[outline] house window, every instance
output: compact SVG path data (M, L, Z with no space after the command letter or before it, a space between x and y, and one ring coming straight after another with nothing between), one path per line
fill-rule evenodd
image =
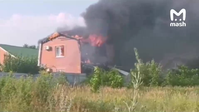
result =
M56 49L56 57L64 57L64 46L57 46Z

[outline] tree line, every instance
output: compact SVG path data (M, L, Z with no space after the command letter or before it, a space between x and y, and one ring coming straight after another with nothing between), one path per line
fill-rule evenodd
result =
M26 48L37 49L38 47L39 46L33 45L24 44L23 47Z

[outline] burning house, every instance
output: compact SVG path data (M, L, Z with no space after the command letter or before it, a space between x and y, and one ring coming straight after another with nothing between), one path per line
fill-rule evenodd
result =
M93 4L87 8L85 13L82 14L86 24L86 27L77 27L71 30L67 31L64 28L57 30L59 35L56 39L50 41L50 36L43 40L42 49L49 43L54 43L60 39L60 43L67 40L74 44L65 43L66 47L64 50L64 55L71 55L66 60L62 60L60 63L67 63L68 69L66 72L71 72L80 73L82 70L82 65L86 64L91 65L107 65L112 66L116 65L129 69L133 67L136 61L133 49L137 47L141 59L146 62L153 59L157 62L161 63L165 69L174 67L177 64L185 64L191 61L198 59L199 55L198 48L199 48L198 39L199 32L197 31L199 28L199 10L198 6L199 2L198 0L193 1L187 0L183 0L179 1L175 0L117 0L113 1L111 0L100 0L95 4ZM187 26L182 28L169 27L171 21L169 13L171 9L175 9L177 12L183 8L187 10L187 15L186 22ZM45 59L40 51L39 65L50 63L50 60ZM65 59L63 58L57 58L52 61L56 66L59 69L57 60ZM51 46L53 50L50 59L55 58L55 47ZM55 65L48 65L55 71L51 66ZM46 56L50 56L50 54L46 54ZM74 66L73 70L71 66ZM61 39L60 34L63 38Z
M72 73L81 73L80 62L81 62L80 57L79 45L77 39L71 37L71 38L64 35L60 35L59 33L55 33L50 36L40 41L38 57L38 66L43 67L49 70L49 71L56 72L60 71ZM73 55L68 55L68 54L72 54Z
M83 73L87 72L92 70L94 66L103 66L108 64L109 63L107 58L110 56L106 51L107 48L111 49L110 48L109 46L105 45L106 38L98 35L89 35L88 37L84 37L77 35L71 35L70 31L66 31L68 32L56 32L44 39L40 40L39 51L38 62L38 66L46 68L49 71L53 72L57 72L76 73L76 74Z

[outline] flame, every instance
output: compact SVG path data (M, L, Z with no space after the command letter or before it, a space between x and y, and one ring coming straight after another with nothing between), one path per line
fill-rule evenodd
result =
M57 32L53 33L49 38L49 40L51 40L56 38L61 35Z
M91 63L91 61L89 59L84 62L86 63Z
M106 38L105 37L98 35L92 34L94 35L90 35L89 37L90 43L92 46L100 47L104 42L105 44Z
M86 39L81 36L77 35L72 36L72 37L77 39L81 41L83 43L90 43L92 46L99 47L104 44L107 38L100 35L93 34L88 36L90 37ZM49 38L49 40L52 40L58 37L59 36L61 35L57 32L53 33Z
M106 39L107 38L99 35L93 34L94 35L90 35L89 38L84 38L81 36L75 35L71 37L78 39L79 40L80 40L81 43L90 43L92 46L99 47L104 44L102 43L105 43Z
M78 35L76 35L71 37L78 39L82 39L84 38Z
M100 35L92 34L91 36L90 34L88 38L83 38L82 36L76 35L71 36L72 38L76 38L77 39L83 44L89 43L90 45L96 47L100 47L106 42L107 38ZM91 59L87 59L87 60L81 62L84 63L91 64L93 63L89 60Z

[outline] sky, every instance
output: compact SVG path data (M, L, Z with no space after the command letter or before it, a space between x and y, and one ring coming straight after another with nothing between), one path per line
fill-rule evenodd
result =
M67 26L68 28L72 28L75 26L85 26L85 24L84 20L81 16L81 13L83 13L89 5L93 4L97 2L97 0L0 0L0 35L1 33L0 40L0 44L7 44L12 45L23 46L24 44L33 45L37 45L38 40L46 37L55 31L59 27Z

